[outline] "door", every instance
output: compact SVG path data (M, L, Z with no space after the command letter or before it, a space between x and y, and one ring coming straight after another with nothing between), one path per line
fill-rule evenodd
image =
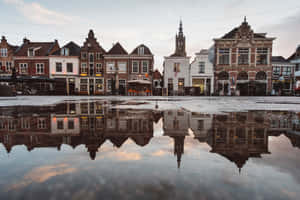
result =
M69 95L74 95L75 93L75 79L71 78L70 80L69 78L69 88L68 86L69 90Z

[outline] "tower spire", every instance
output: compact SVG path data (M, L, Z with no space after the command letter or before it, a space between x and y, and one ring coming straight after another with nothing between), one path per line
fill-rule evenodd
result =
M180 17L179 31L179 34L183 34L182 20Z
M244 23L247 23L247 18L248 17L244 16Z

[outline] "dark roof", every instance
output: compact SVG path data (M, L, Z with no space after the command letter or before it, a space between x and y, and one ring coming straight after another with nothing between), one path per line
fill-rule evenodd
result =
M24 42L21 47L19 47L16 51L15 55L18 56L25 56L29 55L27 53L29 48L37 48L37 50L35 52L35 56L46 56L50 55L53 51L54 49L55 51L57 46L59 48L58 42L56 40L53 42L31 42L28 40L24 40Z
M70 49L69 50L69 56L80 56L80 46L79 46L75 43L72 41L70 42L61 48L51 54L52 55L61 55L61 49L66 48Z
M127 51L125 50L119 42L117 42L107 53L107 54L112 55L128 55Z
M143 44L140 45L133 50L131 54L132 55L139 55L138 52L138 48L140 47L144 47L144 54L142 55L153 55L149 48Z
M272 56L272 60L271 58L272 62L289 62L282 56Z

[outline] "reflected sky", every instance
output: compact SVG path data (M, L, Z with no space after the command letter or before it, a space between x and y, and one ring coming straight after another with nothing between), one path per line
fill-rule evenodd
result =
M0 199L138 199L296 199L300 194L300 178L298 114L290 112L262 111L243 113L228 113L224 115L212 115L175 110L166 111L158 113L151 110L136 111L128 110L111 110L109 105L105 106L95 103L91 105L76 105L65 104L47 108L18 108L14 107L0 109L1 116L0 147ZM41 125L40 119L45 119L45 124ZM24 119L30 119L28 125ZM62 118L64 125L59 122Z

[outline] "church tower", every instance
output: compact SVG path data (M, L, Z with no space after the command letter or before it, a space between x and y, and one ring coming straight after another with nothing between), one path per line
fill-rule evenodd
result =
M186 52L185 37L183 33L182 21L180 19L179 31L177 35L176 33L176 48L175 52L172 56L182 57L186 57Z

